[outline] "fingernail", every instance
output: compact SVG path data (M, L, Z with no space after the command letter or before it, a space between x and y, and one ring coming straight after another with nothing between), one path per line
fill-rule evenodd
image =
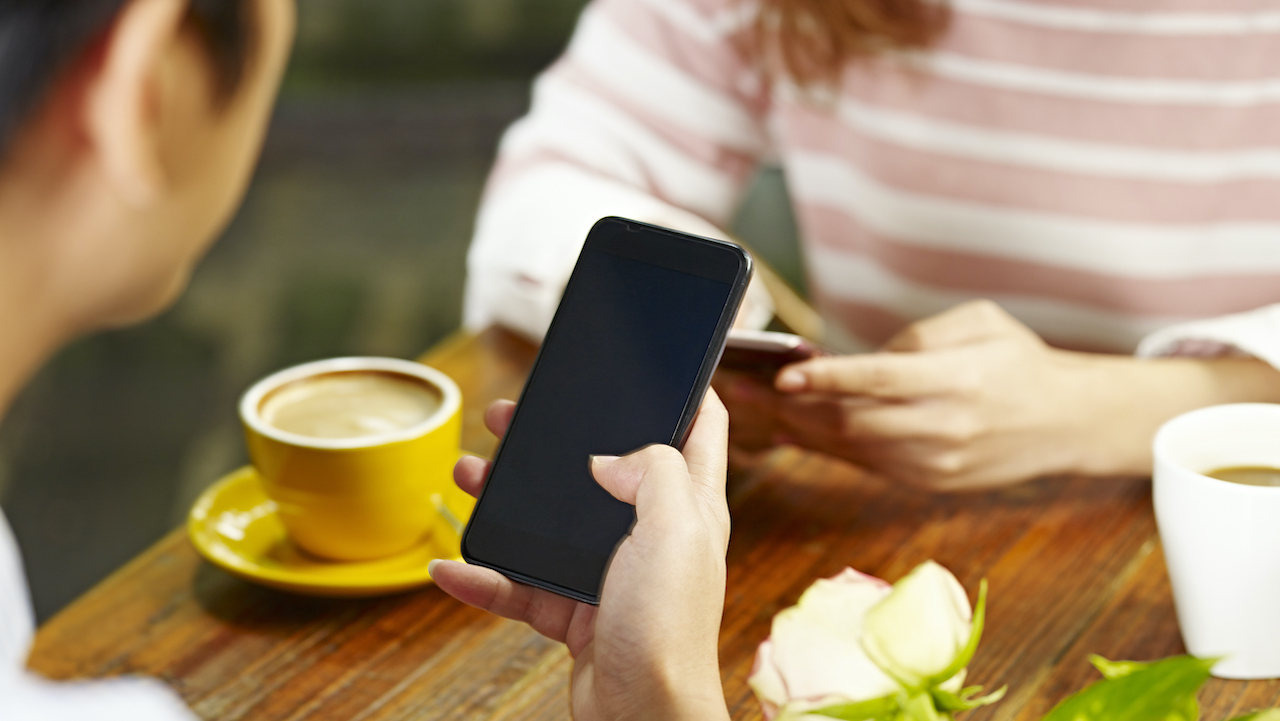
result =
M779 390L788 391L796 391L803 390L806 385L806 379L803 373L794 369L784 369L778 376L776 380L776 385Z
M621 457L614 455L593 455L591 458L593 464L604 464L611 463L619 459Z
M442 559L432 559L428 565L428 575L434 578L437 567L443 562Z

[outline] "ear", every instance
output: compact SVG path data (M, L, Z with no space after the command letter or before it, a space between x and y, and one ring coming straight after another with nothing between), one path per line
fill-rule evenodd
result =
M166 180L160 153L160 136L155 97L162 59L167 48L176 41L181 30L187 4L185 0L130 0L121 10L106 39L99 70L87 89L85 112L86 131L107 177L128 204L141 208L153 202L165 188Z

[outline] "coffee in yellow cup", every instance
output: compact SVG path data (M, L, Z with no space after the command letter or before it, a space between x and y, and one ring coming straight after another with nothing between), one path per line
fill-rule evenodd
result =
M461 392L448 375L413 361L388 358L352 357L317 361L282 370L256 383L242 397L239 408L250 457L292 541L303 550L320 557L346 561L371 559L395 554L417 544L429 530L442 526L437 503L442 503L454 517L466 519L474 502L452 483L452 469L458 457L461 428Z

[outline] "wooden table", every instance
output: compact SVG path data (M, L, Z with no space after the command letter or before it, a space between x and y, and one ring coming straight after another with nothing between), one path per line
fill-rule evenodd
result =
M1149 482L1134 480L1051 479L984 494L944 496L904 490L822 457L784 448L730 479L734 532L729 554L728 595L720 646L726 697L735 720L762 717L746 683L756 645L768 635L771 615L791 604L814 579L850 566L892 580L930 557L952 569L972 595L983 577L991 583L988 628L968 678L991 688L1009 684L1006 700L968 716L972 719L1037 719L1058 700L1098 678L1085 659L1090 652L1114 658L1149 659L1183 652L1151 508ZM201 716L212 719L566 719L569 660L563 648L520 626L465 607L434 588L367 601L314 599L275 592L236 579L200 560L178 529L41 627L30 666L54 678L65 679L136 673L159 676L175 687ZM478 336L455 335L424 358L457 380L466 398L464 447L483 454L495 445L482 427L481 411L492 398L516 396L535 352L529 344L492 329ZM1243 683L1211 680L1200 697L1209 721L1280 703L1280 681Z

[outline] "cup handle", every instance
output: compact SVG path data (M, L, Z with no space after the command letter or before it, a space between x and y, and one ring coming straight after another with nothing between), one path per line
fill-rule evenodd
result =
M449 524L456 534L460 536L464 530L464 525L450 509L446 505L441 494L434 493L430 495L430 500L441 517Z

